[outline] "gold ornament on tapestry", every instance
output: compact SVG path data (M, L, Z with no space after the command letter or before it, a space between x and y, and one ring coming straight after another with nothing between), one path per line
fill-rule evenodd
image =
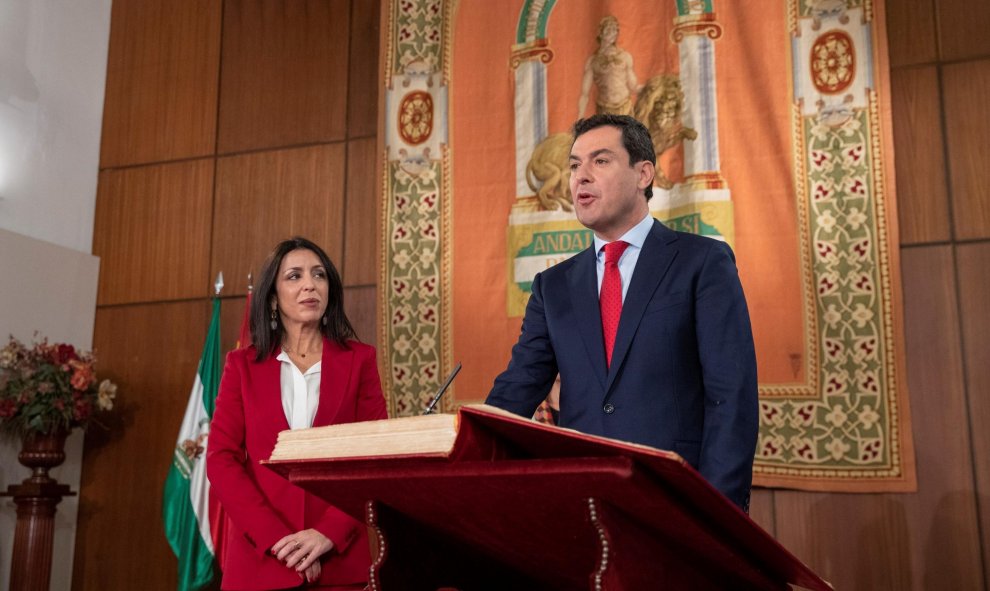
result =
M544 64L549 64L554 59L554 52L549 46L549 41L546 39L536 39L526 43L513 45L510 57L510 68L513 70L517 69L524 61L537 60Z
M399 160L397 161L398 167L398 171L395 179L404 182L415 180L421 177L432 175L432 163L430 159L430 147L425 147L420 153L411 153L404 148L398 149Z
M680 44L687 36L703 36L713 40L721 38L723 32L721 24L716 21L715 14L711 13L695 12L692 7L692 14L676 17L674 21L675 25L673 29L670 33L670 39L673 44Z
M833 129L837 129L855 121L856 112L853 106L854 96L848 93L840 103L830 103L820 99L816 101L817 113L817 123Z
M416 145L423 143L431 136L433 124L433 99L429 93L421 91L408 92L399 105L399 113L398 130L401 137L407 144Z
M847 13L848 8L846 4L846 0L810 0L808 5L812 18L811 30L818 31L821 27L823 20L830 18L837 18L840 23L844 25L848 23L850 19Z
M816 40L811 49L810 66L813 84L818 91L827 94L836 94L841 92L851 85L855 76L855 56L853 42L849 35L842 31L835 30L825 33Z

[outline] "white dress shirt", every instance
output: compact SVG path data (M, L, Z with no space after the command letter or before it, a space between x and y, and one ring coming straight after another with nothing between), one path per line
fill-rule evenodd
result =
M654 220L649 212L640 223L629 230L618 239L629 244L619 259L618 266L620 272L623 303L640 253L643 245L652 227ZM607 242L594 235L594 243L597 255L597 272L598 290L600 294L604 272L605 258L604 247Z
M292 362L287 353L283 350L276 358L281 361L280 378L280 384L282 404L290 429L297 429L308 428L312 426L318 406L321 377L321 367L322 361L317 362L304 373Z

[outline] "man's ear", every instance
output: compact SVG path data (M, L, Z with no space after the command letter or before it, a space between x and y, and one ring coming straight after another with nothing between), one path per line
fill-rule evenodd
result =
M656 174L656 169L654 164L647 160L644 160L637 164L639 168L639 177L637 186L640 190L644 190L652 184Z

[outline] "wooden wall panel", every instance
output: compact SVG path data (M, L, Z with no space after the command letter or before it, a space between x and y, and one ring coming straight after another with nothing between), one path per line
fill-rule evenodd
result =
M375 286L368 286L364 287L347 287L344 291L344 300L345 312L356 332L359 340L370 345L377 346L377 320L376 316L377 304L377 290Z
M912 527L903 504L908 497L897 496L808 493L778 490L775 494L777 535L779 541L837 589L845 591L873 591L881 589L896 589L901 591L929 589L920 583L911 562Z
M949 65L943 67L943 87L954 224L956 239L990 238L990 168L987 164L990 151L990 111L987 98L990 94L990 59Z
M891 71L891 89L899 224L901 244L919 243L948 240L951 234L943 146L944 137L941 129L938 74L935 66L920 68L905 68Z
M764 529L772 535L775 535L774 496L774 491L765 489L754 489L751 494L750 513L750 517Z
M207 275L212 211L213 160L195 160L182 162L103 171L99 176L94 229L93 254L101 258L98 305L168 300L207 296L212 282Z
M936 27L934 19L934 8L932 0L887 0L885 5L889 58L892 67L915 64L935 62L937 58Z
M239 0L226 3L224 9L218 151L222 153L305 144L343 139L345 135L348 76L349 4L347 0L300 0L291 2L268 0Z
M344 285L374 285L378 280L378 267L377 246L379 239L378 203L381 177L376 168L377 142L375 136L366 139L352 140L347 143L347 195L345 237L345 255L343 267Z
M990 565L990 431L987 427L990 423L990 316L987 312L987 304L990 300L990 241L959 246L957 250L960 299L963 325L964 360L969 406L969 423L972 427L974 472L976 476L976 491L979 504L984 565Z
M919 489L916 494L858 495L775 492L777 538L839 589L982 589L983 585L967 423L951 246L905 249L902 254L905 300L907 365L917 459Z
M221 349L225 359L226 353L234 349L237 342L245 308L246 297L224 297L221 303ZM231 278L227 278L225 273L225 280L231 282L227 285L231 286L235 283ZM246 284L246 277L239 283ZM224 292L228 292L229 288L225 288ZM243 347L251 343L243 343Z
M376 136L379 122L379 81L381 73L378 66L381 3L377 1L364 1L358 0L352 3L351 26L351 47L349 61L347 134L349 138Z
M934 0L938 7L939 38L941 50L941 57L944 61L987 56L990 52L990 37L987 33L990 29L990 3L983 0Z
M965 386L961 366L960 325L951 246L902 249L901 259L906 321L905 342L907 372L916 456L919 491L912 495L890 495L891 500L902 501L907 511L913 583L917 589L981 589L985 584L980 563L970 437L966 427Z
M265 258L277 242L295 235L301 235L319 244L339 267L343 250L345 146L339 143L304 148L264 152L220 158L217 165L217 174L211 276L222 270L225 276L232 279L224 293L228 295L245 295L247 290L243 279L251 271L256 278Z
M213 152L215 143L221 12L221 0L115 0L112 6L100 164L101 168L202 156Z
M97 309L94 347L99 351L101 375L118 383L116 412L106 431L95 426L86 434L73 579L73 590L123 589L172 590L176 588L176 561L165 539L161 518L162 490L206 335L211 309L207 299L189 302L114 307Z

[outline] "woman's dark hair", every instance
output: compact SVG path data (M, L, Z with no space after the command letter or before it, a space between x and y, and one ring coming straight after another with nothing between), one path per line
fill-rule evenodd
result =
M284 257L289 253L298 249L308 250L316 254L327 273L328 289L328 300L324 317L325 323L319 323L322 335L345 348L349 348L347 341L356 338L356 334L343 309L343 287L339 273L326 253L317 245L308 239L296 236L277 244L262 266L260 278L251 303L250 314L250 326L252 343L257 353L255 360L260 362L270 355L275 355L281 345L284 328L280 319L275 328L271 329L271 303L276 293L276 278Z

